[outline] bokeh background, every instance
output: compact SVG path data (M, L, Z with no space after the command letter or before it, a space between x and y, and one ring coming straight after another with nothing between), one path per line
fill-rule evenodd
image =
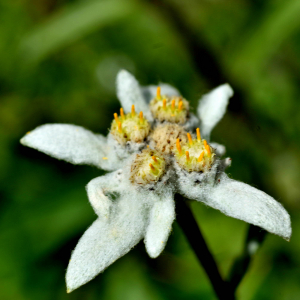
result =
M299 137L300 115L300 0L167 0L163 1L119 0L0 0L0 242L0 300L100 299L105 300L216 299L207 277L196 259L178 225L174 224L173 231L165 251L158 259L152 260L147 256L142 242L128 254L116 262L94 280L70 294L66 294L64 276L70 255L79 238L96 217L87 200L85 185L93 178L104 172L88 166L74 166L20 145L19 140L26 132L43 123L70 123L80 125L99 133L106 134L114 113L120 108L115 93L115 75L122 67L133 73L143 85L167 82L177 87L195 109L200 96L219 84L229 82L235 91L226 115L213 132L212 140L227 145L227 155L233 159L230 176L264 190L280 201L291 214L294 234L289 243L274 235L268 234L237 291L238 299L300 299L300 243L299 239L300 191L300 141ZM248 227L246 223L228 217L199 203L192 203L192 208L225 278L235 258L240 254Z

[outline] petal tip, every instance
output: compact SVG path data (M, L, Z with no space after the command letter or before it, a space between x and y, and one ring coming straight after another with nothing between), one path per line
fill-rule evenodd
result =
M27 132L20 140L20 143L23 145L27 146L28 144L28 139L31 134L31 131Z
M226 83L221 86L222 87L225 89L226 89L226 91L228 95L229 98L233 96L234 95L234 91L230 85L229 83Z
M117 74L117 81L121 80L127 77L127 78L129 77L133 77L133 75L131 73L124 69L121 69Z
M151 250L150 248L146 246L146 250L150 258L154 259L156 258L161 254L162 250L161 251L157 249L152 248Z
M26 146L26 136L25 136L20 139L20 143L25 146Z

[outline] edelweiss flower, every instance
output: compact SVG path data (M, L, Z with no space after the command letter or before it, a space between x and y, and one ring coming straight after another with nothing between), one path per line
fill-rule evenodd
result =
M189 103L181 97L176 89L168 85L141 87L132 75L123 70L117 75L117 93L122 106L120 113L115 115L107 138L75 125L60 124L44 125L27 134L21 141L21 143L55 157L76 164L90 164L106 170L115 171L94 179L86 186L89 200L98 218L83 235L72 254L66 275L67 287L69 292L88 282L116 260L125 254L143 238L148 254L154 259L164 250L175 216L174 194L179 193L190 199L198 201L219 210L227 215L261 227L288 240L291 235L290 217L283 207L270 196L246 184L230 179L223 171L232 163L229 158L221 160L220 156L225 152L224 146L209 142L210 132L224 115L229 99L234 93L228 84L221 85L206 95L200 100L197 112L200 120L189 112Z

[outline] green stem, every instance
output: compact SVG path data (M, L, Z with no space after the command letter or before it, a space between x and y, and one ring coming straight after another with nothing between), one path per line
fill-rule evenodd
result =
M216 263L205 241L198 225L189 206L185 203L184 199L181 195L177 194L175 195L176 203L176 219L183 231L198 259L201 264L206 272L208 277L217 296L221 300L235 300L234 291L231 287L231 285L223 280L220 274Z

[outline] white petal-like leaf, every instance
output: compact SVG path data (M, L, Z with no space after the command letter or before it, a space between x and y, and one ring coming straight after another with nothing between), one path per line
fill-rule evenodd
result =
M87 164L108 170L117 169L119 166L111 163L112 159L109 160L107 156L111 153L108 148L106 138L98 134L97 135L79 126L67 124L47 124L38 127L24 136L21 140L21 143L26 146L36 149L58 159L61 159L74 164Z
M251 186L244 183L229 179L227 175L224 172L219 178L214 186L205 189L199 184L192 185L182 191L188 198L202 202L209 206L219 210L228 216L236 218L260 227L270 232L280 236L289 241L292 232L291 225L290 216L280 203L278 203L275 199L263 192Z
M172 228L172 224L175 218L175 205L173 197L173 193L171 191L165 194L163 199L157 199L150 211L150 217L149 224L146 230L145 241L146 249L150 257L155 258L160 255L165 247L167 241Z
M117 95L125 112L129 113L133 104L137 112L143 111L144 115L148 118L151 116L149 108L143 96L138 82L134 76L125 70L121 70L118 74L116 79L117 91Z
M260 227L270 232L278 235L288 240L290 239L291 233L291 225L290 216L280 203L278 203L275 199L263 192L247 184L230 179L226 176L222 176L219 183L212 189L212 193L208 195L208 200L206 204L221 211L227 215L247 222Z
M110 214L110 210L113 203L120 195L122 188L125 188L122 186L123 180L123 172L121 169L114 172L106 174L106 175L98 177L90 181L86 187L89 200L94 210L99 217L108 220Z
M201 122L201 133L203 137L209 140L211 131L215 126L222 118L226 111L227 106L229 101L229 98L233 96L233 91L229 84L224 84L214 89L210 93L206 94L200 99L197 111Z
M87 230L81 238L72 254L66 274L66 280L68 292L70 292L89 281L115 261L127 253L143 238L145 231L145 227L147 223L143 201L136 192L136 194L131 194L123 195L116 199L112 207L112 217L109 222L99 218Z

